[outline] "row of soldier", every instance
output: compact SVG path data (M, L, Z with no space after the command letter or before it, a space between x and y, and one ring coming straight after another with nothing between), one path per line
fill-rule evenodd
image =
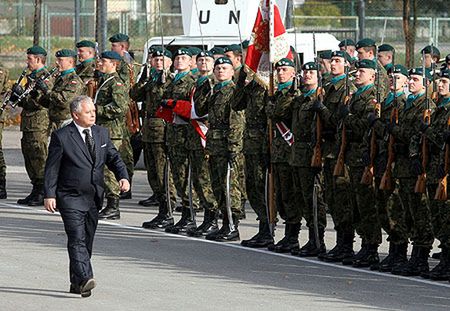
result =
M34 90L18 104L22 107L22 146L27 172L33 185L32 194L17 203L32 205L42 204L43 170L49 131L64 125L69 118L68 103L77 96L88 93L94 98L97 111L97 123L110 129L111 138L132 172L134 162L131 144L132 131L127 121L131 103L141 101L142 139L147 176L154 195L138 203L147 206L157 203L159 210L155 218L142 224L144 228L160 228L173 233L184 231L191 235L218 241L239 241L239 219L243 216L246 199L255 211L259 225L257 235L240 243L248 247L267 247L271 250L302 256L317 256L322 260L406 275L421 275L435 279L449 279L449 219L445 200L433 200L439 181L447 176L448 160L443 148L450 139L448 128L449 72L444 66L438 75L435 64L441 56L435 46L423 48L424 67L408 70L400 65L392 65L394 50L388 44L377 47L372 39L363 39L356 43L346 39L340 44L341 50L321 54L318 62L303 64L301 86L296 83L296 63L286 58L276 63L277 89L272 97L242 66L248 42L205 51L193 48L181 48L172 53L164 47L152 47L138 83L133 84L133 66L128 50L129 38L121 33L111 37L112 51L104 52L96 59L94 42L84 41L77 43L79 63L76 67L76 51L62 50L56 53L59 72L57 79L37 79L46 72L44 49L35 46L27 50L28 82L36 81ZM266 203L266 172L271 164L274 173L276 209L286 225L284 237L275 244ZM119 193L113 175L105 179L107 203L99 218L119 219ZM331 215L337 235L335 247L327 252L325 246L326 208ZM429 272L428 257L435 238L439 240L442 251L439 265ZM378 254L382 229L388 233L389 255L380 262ZM303 218L309 231L307 244L300 248L298 238ZM414 191L416 180L427 172L426 194ZM172 211L176 194L181 200L181 219L175 223ZM203 223L197 227L193 194L204 212ZM361 249L355 253L353 247L356 232L361 238ZM274 131L268 156L268 119ZM317 155L316 147L320 148L319 165L311 165L311 159ZM414 246L409 261L406 254L409 240ZM431 119L422 119L422 112L432 110ZM17 83L13 89L14 94L20 95L23 91ZM430 99L433 92L426 91L434 85L438 95ZM369 174L369 182L361 183L362 176ZM426 149L419 148L423 141L428 142ZM429 162L421 161L426 152ZM351 57L356 52L358 61ZM222 216L222 226L217 225Z

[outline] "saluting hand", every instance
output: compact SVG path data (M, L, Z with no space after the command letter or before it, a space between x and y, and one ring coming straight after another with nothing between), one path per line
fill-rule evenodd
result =
M52 213L53 213L57 210L56 203L56 199L54 198L45 198L44 201L44 206L46 210Z
M122 179L120 180L119 181L119 187L121 192L128 192L130 189L130 184L128 180L126 179Z

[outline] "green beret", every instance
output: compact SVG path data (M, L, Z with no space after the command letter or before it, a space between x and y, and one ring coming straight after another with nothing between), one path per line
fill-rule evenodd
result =
M409 74L407 68L402 65L398 64L396 65L390 69L390 73L392 73L392 70L394 74L396 73L401 74L407 77L408 77Z
M77 52L73 50L69 49L62 49L58 51L55 54L56 57L77 57Z
M378 52L390 52L390 51L394 52L395 50L396 49L392 46L388 44L383 44L378 47Z
M441 78L445 78L450 79L450 69L444 69L440 71L440 76Z
M187 55L191 57L192 57L192 55L191 51L187 48L181 48L177 49L173 55L174 59L176 56L183 55Z
M224 49L224 53L229 52L242 52L241 46L238 44L233 44L226 46Z
M232 62L231 61L228 57L220 57L215 61L214 66L215 66L223 64L228 64L233 66Z
M102 53L101 54L100 58L110 59L115 60L122 60L122 57L117 52L113 51L106 51Z
M116 42L128 42L129 40L129 39L128 35L120 33L118 33L109 38L109 41L113 43Z
M358 49L360 48L376 46L376 42L372 39L368 38L364 38L357 42L355 46L357 50Z
M172 58L173 56L169 49L164 49L164 53L161 47L156 47L158 48L155 48L152 54L151 53L152 57L154 57L165 56L169 58Z
M153 54L153 52L155 52L157 50L162 50L162 47L159 45L151 45L148 49L148 54Z
M294 67L295 69L295 65L294 63L291 59L287 58L283 58L279 60L275 65L276 68L283 66L287 66Z
M96 43L91 41L85 40L83 40L77 43L76 44L76 48L80 48L85 47L94 48L96 47Z
M426 45L421 51L421 55L422 53L434 55L435 56L440 57L440 51L437 47L429 45Z
M341 41L338 46L341 47L350 46L354 46L356 45L354 41L355 40L349 39L345 39Z
M362 68L366 68L376 70L377 66L377 63L375 61L367 59L363 59L363 60L358 61L355 63L355 67L358 69Z
M46 56L47 54L46 50L43 48L37 45L36 45L27 49L27 54L36 55L41 55Z
M210 51L201 51L197 56L197 58L202 57L207 57L214 58L214 54Z
M320 64L319 66L317 66L317 63L313 62L307 62L309 63L305 63L302 67L302 70L318 70L318 67L320 68Z
M249 45L250 41L247 39L248 40L244 40L241 44L243 49L247 49Z
M342 51L338 50L340 51L334 51L331 53L331 57L340 57L345 59L346 61L351 62L352 62L352 58L351 57L346 51Z
M409 70L409 75L417 75L421 76L423 75L423 71L422 67L418 67ZM429 80L433 79L432 78L431 72L427 67L425 70L425 78Z
M202 50L200 48L196 47L190 47L188 48L192 55L195 56L193 55L198 55Z
M217 46L215 46L210 50L213 54L214 55L222 54L223 55L225 53L224 48Z
M328 50L320 52L319 57L323 59L331 59L331 50Z

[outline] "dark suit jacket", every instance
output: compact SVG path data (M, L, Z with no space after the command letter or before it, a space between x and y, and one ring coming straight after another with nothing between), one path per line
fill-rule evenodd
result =
M91 129L92 135L95 142L96 160L94 164L84 141L73 122L68 125L54 132L51 137L49 148L49 152L45 167L44 188L44 192L45 198L56 198L58 209L68 208L80 210L87 210L91 207L95 206L101 210L104 196L104 167L105 165L114 173L117 180L124 179L129 179L125 165L121 159L119 154L110 140L108 130L100 126L94 125Z

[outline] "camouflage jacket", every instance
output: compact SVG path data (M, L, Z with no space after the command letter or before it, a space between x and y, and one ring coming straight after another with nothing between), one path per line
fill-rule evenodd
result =
M86 88L82 80L78 76L75 71L73 71L63 76L59 75L56 79L50 92L46 94L41 102L42 105L47 105L50 120L56 127L60 127L63 122L71 118L70 109L70 104L75 97L86 94Z
M411 102L406 101L404 108L399 113L399 120L398 125L393 128L391 132L395 140L395 151L396 159L393 172L393 176L397 178L413 178L418 177L411 172L410 162L410 158L419 155L420 148L421 134L419 130L423 113L426 108L426 102L424 93L415 100ZM434 104L430 102L430 108L434 111Z
M133 75L135 74L130 72L130 68L132 68L132 66L133 65L129 64L123 60L121 60L118 67L117 68L117 73L118 75L125 85L127 90L130 89L131 83L132 82L131 79L135 80L134 79L134 75L132 78L132 73Z
M208 153L212 155L223 156L229 153L237 154L242 152L242 139L244 118L244 114L240 111L236 112L231 107L233 97L235 90L235 83L231 81L219 89L216 84L213 95L209 97L207 101L203 103L196 103L196 111L198 115L204 115L208 114L209 128L207 135L207 139L206 148Z
M238 88L237 87L232 99L232 108L236 111L240 111L244 110L245 120L245 127L243 137L243 154L261 154L267 152L267 118L266 114L267 96L265 89L254 80L242 88Z
M350 101L349 108L349 114L343 119L343 126L345 126L347 142L345 154L345 163L350 166L363 166L362 161L362 155L364 151L368 151L369 141L368 137L369 127L368 115L374 112L374 105L373 101L375 97L375 89L373 86L360 93L357 91L354 93ZM338 131L339 142L339 146L342 138L342 131Z
M2 95L8 91L7 86L8 81L9 77L9 72L0 62L0 95Z
M380 102L383 102L387 96L389 92L389 78L386 70L382 64L377 60L377 70L375 84L376 88L379 90L380 96ZM379 76L379 86L378 83L378 74Z
M35 89L17 105L22 107L20 128L22 132L47 131L49 127L49 116L48 109L44 107L41 103L46 100L42 91ZM47 67L43 67L42 69L35 72L30 73L27 77L27 82L25 88L34 80L48 73ZM46 83L51 90L53 86L53 79L51 78L46 80ZM49 102L44 105L49 107Z
M313 144L316 143L312 140L316 127L316 122L315 113L311 109L313 104L317 99L317 94L315 89L314 92L309 95L303 94L295 98L292 102L292 129L294 136L294 142L292 149L290 160L290 164L293 166L302 167L311 167L311 161L313 153Z
M445 151L444 130L450 129L448 125L448 121L450 117L450 101L444 102L440 97L437 103L437 107L434 113L432 114L430 126L426 129L425 133L424 133L427 139L429 151L429 164L427 168L427 177L429 183L438 183L437 171L440 164L444 164L445 158Z
M105 127L109 129L111 139L122 139L124 135L125 125L125 116L127 112L129 99L127 90L125 85L116 72L111 74L104 74L99 81L99 86L97 90L96 99L95 103L96 107L97 124Z
M164 143L165 139L165 121L155 116L156 111L160 105L165 90L172 80L170 76L166 74L166 82L162 85L160 74L155 74L150 77L150 80L144 81L142 79L131 88L130 92L130 96L135 102L143 101L142 117L143 121L142 132L142 139L144 142L155 143Z
M77 75L81 78L85 85L89 80L90 80L94 78L95 66L95 59L93 58L90 60L88 60L81 63L76 66L76 71Z

